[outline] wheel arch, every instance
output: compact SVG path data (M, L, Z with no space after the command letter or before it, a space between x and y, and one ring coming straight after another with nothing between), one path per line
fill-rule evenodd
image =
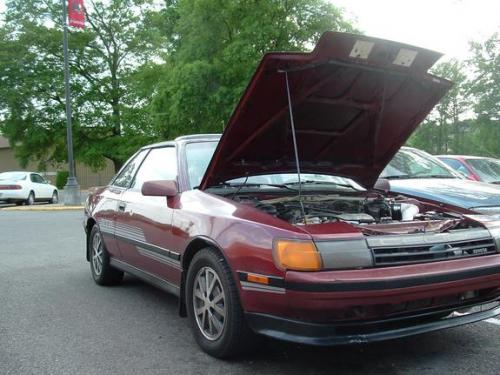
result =
M186 247L181 259L181 264L182 270L180 290L179 307L179 315L182 317L187 317L185 294L186 275L190 264L196 253L201 250L208 247L212 248L220 254L224 259L227 263L227 258L222 250L220 245L216 241L209 237L205 236L197 236L192 239Z
M89 248L90 234L92 229L95 224L96 226L96 220L91 217L89 217L86 222L85 224L86 240L86 260L89 261L90 261L90 246Z

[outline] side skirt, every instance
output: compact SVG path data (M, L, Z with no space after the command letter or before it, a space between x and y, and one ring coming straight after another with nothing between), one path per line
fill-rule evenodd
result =
M180 288L177 286L148 272L142 270L125 262L118 260L114 258L110 258L110 265L120 270L133 275L149 283L158 288L175 295L179 297L180 295Z

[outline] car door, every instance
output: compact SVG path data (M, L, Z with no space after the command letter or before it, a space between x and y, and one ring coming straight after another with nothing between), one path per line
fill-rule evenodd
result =
M52 194L48 195L47 192L47 186L45 183L45 181L42 176L36 173L31 173L30 175L30 179L32 187L31 190L33 190L35 195L35 199L45 199L49 198Z
M116 225L117 242L120 250L127 262L147 273L152 274L175 285L179 285L181 272L180 263L180 255L171 249L172 237L171 229L173 210L168 206L166 197L157 197L143 196L141 190L143 183L147 181L160 180L177 180L177 165L176 148L173 146L152 148L141 165L130 187L123 193L120 204L122 212L118 213Z
M130 158L124 165L106 188L100 195L99 208L98 213L95 218L98 225L108 252L114 257L123 259L122 255L119 250L116 238L116 218L119 211L119 206L123 192L131 185L133 178L145 156L149 150L141 150Z

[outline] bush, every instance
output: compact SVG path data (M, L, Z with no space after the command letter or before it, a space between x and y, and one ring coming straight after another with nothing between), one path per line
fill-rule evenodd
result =
M58 171L56 175L56 187L59 189L63 189L66 184L69 174L69 172L67 171Z

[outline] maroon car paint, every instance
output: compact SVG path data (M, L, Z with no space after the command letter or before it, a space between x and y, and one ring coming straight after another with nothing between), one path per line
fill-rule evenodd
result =
M190 190L183 150L188 142L217 141L209 136L175 141L142 148L177 146L177 155L179 194L169 198L143 196L141 192L112 186L94 189L85 206L87 234L94 221L99 227L111 256L171 284L183 302L183 284L189 261L195 251L208 246L216 247L227 261L238 289L243 310L247 313L260 313L312 322L330 322L341 310L363 308L370 317L382 319L388 317L378 305L413 301L427 298L434 299L470 291L484 290L493 295L500 293L500 272L493 273L489 271L500 269L500 254L479 257L391 267L309 272L283 271L275 265L272 248L276 238L321 241L365 238L359 229L346 222L310 225L293 225L250 206L208 192L203 189L226 178L247 173L261 173L254 163L263 163L272 154L258 155L274 148L266 143L281 140L284 132L259 133L267 117L274 116L286 107L283 89L283 75L276 74L275 70L322 62L345 54L357 39L374 42L373 60L353 63L362 66L388 65L387 55L407 47L419 52L406 79L414 84L390 86L381 127L373 133L368 127L379 122L367 121L362 128L349 128L326 142L334 146L325 156L340 164L304 168L304 172L341 174L355 178L366 185L372 184L387 162L434 104L447 90L449 83L424 73L440 55L429 51L365 37L327 33L312 54L272 54L265 57L231 120L199 189ZM243 289L238 273L252 273L273 277L282 282L282 286L271 292ZM379 101L370 101L380 87L377 76L373 80L375 87L366 98L360 88L353 89L353 76L341 88L354 93L356 104L349 100L348 106L374 106L381 110ZM312 155L325 147L324 143L306 152L306 145L316 146L316 129L305 127L300 135L301 160L313 161ZM294 171L289 165L291 145L286 148L276 148L284 157L285 163L273 167L270 171ZM232 164L242 156L246 158L254 154L252 163ZM330 99L340 95L341 87L333 86ZM164 254L160 260L151 249L161 249ZM292 79L292 85L296 90L302 83ZM249 127L251 115L260 120ZM406 67L395 67L396 72L408 71ZM254 133L263 134L262 138L251 138ZM245 136L256 142L245 144ZM343 94L339 100L345 101L349 95ZM343 76L335 77L345 83ZM370 81L364 77L363 86ZM286 126L283 118L279 126Z
M418 125L452 85L449 81L431 75L426 72L442 55L435 52L398 43L357 35L329 32L322 36L312 53L270 53L264 56L239 104L231 117L201 185L202 189L230 179L248 175L295 172L294 155L289 128L288 109L284 71L288 71L300 162L302 172L330 174L349 177L367 187L372 186L386 165ZM358 41L373 43L373 49L366 59L353 56L353 46ZM397 53L402 50L416 52L415 60L408 67L395 64Z

